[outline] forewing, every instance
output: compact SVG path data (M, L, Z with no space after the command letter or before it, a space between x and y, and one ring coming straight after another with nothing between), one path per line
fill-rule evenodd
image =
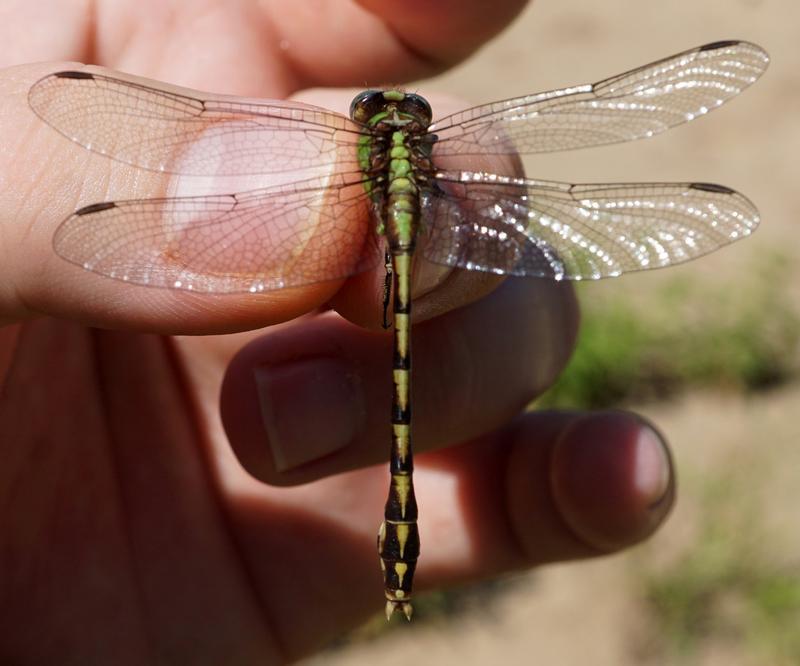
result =
M93 272L127 282L152 287L167 287L207 293L255 293L342 278L373 267L382 261L359 173L349 179L317 179L240 194L126 201L96 204L80 209L61 224L54 237L54 249L63 258Z
M758 211L746 197L723 186L701 183L634 183L574 185L468 172L440 172L439 187L424 196L423 219L427 232L422 251L428 260L445 265L500 274L576 280L612 277L624 273L683 263L750 234L759 225Z
M242 176L301 170L338 163L340 172L356 169L355 146L362 130L344 116L312 106L293 102L275 101L258 102L219 97L202 98L156 89L140 83L84 71L66 71L48 75L33 85L29 93L29 105L44 121L73 141L93 151L144 169L200 176Z
M471 108L438 120L429 129L440 137L434 148L434 155L531 154L603 145L649 137L703 115L738 94L756 80L766 69L769 59L765 51L755 44L737 41L711 43L599 82L511 99Z

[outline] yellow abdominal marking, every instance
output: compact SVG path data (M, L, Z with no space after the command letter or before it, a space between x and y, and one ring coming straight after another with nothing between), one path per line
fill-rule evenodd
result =
M409 439L409 435L410 429L408 425L398 424L393 424L393 433L397 441L397 443L400 459L404 461L408 453Z
M410 282L409 278L411 257L409 254L398 254L393 257L396 270L398 274L398 297L401 303L407 304L410 300L410 294L409 290Z
M397 562L394 567L396 572L398 576L399 583L402 587L403 579L408 568L406 564L402 562ZM395 596L398 598L404 598L404 591L400 589L395 592Z
M397 349L399 354L402 358L407 358L409 349L408 340L410 323L408 314L403 313L395 313L394 318L395 318Z
M393 379L398 389L397 392L397 399L398 405L402 410L406 410L408 406L408 372L405 370L393 370Z
M394 480L395 488L399 502L400 503L402 516L405 518L406 512L406 508L411 487L410 478L404 474L394 474Z
M408 539L409 531L409 525L402 523L398 523L396 526L397 533L397 537L400 549L400 556L403 557L406 544Z

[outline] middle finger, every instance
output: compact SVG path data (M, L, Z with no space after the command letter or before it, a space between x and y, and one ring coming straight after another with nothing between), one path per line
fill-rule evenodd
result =
M299 320L270 331L244 347L230 363L223 385L221 400L223 424L238 459L253 476L274 485L294 485L385 460L388 454L391 381L391 335L363 330L330 313L323 316ZM568 284L539 280L509 279L489 297L413 327L413 379L414 444L417 451L429 450L477 436L503 424L546 388L566 363L574 343L578 317L573 292Z

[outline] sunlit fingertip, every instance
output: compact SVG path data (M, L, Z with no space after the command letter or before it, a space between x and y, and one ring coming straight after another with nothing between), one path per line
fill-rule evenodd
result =
M649 506L654 506L660 503L669 490L671 477L671 464L664 443L657 433L649 427L643 427L637 439L636 445L634 475L633 479L636 488Z

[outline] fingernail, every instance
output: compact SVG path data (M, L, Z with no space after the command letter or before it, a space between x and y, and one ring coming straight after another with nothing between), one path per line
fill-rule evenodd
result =
M647 501L649 506L653 506L663 499L669 488L671 473L671 467L664 443L661 438L652 428L644 426L639 433L636 445L636 457L634 475L634 483L636 488Z
M284 471L320 458L346 447L354 438L364 424L366 412L364 396L359 377L352 365L338 358L312 358L283 364L255 367L254 372L263 424L277 471Z

